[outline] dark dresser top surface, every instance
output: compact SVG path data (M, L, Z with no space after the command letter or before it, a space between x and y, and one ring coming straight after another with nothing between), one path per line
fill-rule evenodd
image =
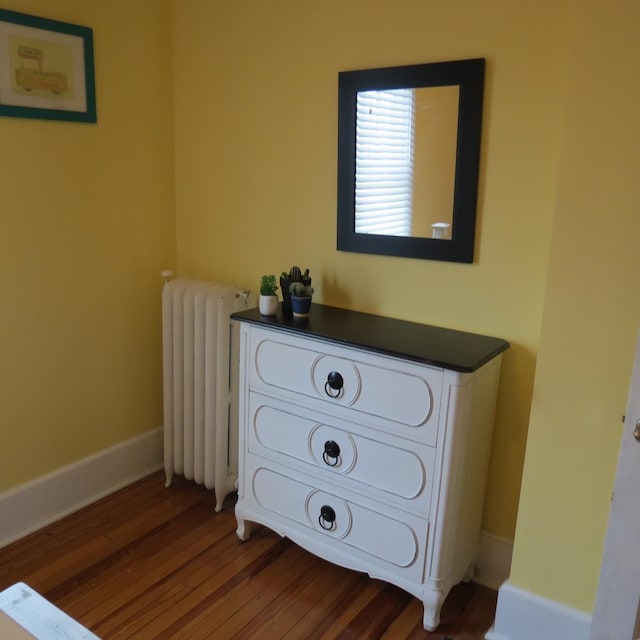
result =
M262 316L256 308L232 314L232 318L268 328L296 334L305 337L319 338L345 346L352 346L461 372L472 372L508 348L510 344L502 339L428 325L313 303L308 318L285 318L279 309L277 316Z

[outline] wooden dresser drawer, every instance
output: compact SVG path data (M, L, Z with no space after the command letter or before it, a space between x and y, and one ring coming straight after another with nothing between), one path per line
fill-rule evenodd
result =
M274 518L289 527L297 528L320 545L338 545L369 562L388 570L392 570L406 580L422 580L424 568L428 521L389 509L382 513L341 495L332 488L328 488L319 483L310 483L294 476L290 471L249 455L247 459L247 477L250 481L250 487L246 487L246 504L253 509L264 510L267 517Z
M254 329L251 334L251 351L254 355L251 363L250 388L269 394L276 394L297 404L308 404L310 399L325 406L324 410L345 416L345 408L354 414L346 419L362 422L375 428L386 428L389 421L397 426L399 435L435 446L437 438L440 396L442 385L442 370L315 341L299 339L287 334L278 334Z
M424 516L429 514L435 456L435 450L431 447L371 431L359 425L309 411L252 391L250 397L248 447L251 452L274 459L288 465L298 464L300 469L315 472L330 482L348 482L349 489L364 493Z

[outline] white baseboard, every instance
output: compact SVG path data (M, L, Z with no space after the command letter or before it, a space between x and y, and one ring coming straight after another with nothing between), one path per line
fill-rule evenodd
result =
M513 586L507 582L499 590L495 623L485 636L486 640L588 640L590 628L591 616L585 613Z
M163 467L163 429L160 427L126 441L0 494L0 548L101 498Z
M502 584L508 580L510 573L513 545L512 541L485 531L481 531L480 544L478 559L476 563L475 572L473 580L478 583L494 590L498 590Z

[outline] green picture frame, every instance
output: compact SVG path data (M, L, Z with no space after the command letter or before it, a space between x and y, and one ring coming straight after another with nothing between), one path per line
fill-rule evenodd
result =
M93 32L91 28L7 10L0 8L0 117L10 117L44 119L93 123L97 121L93 40Z

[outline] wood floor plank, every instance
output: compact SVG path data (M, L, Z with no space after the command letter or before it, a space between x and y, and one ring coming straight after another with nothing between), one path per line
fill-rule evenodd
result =
M234 640L244 640L253 637L307 637L326 617L335 604L361 580L362 576L354 572L349 572L345 575L339 568L327 562L315 562L311 571L306 574L301 581L289 585L282 593L274 604L248 623L239 633L233 636Z
M324 561L265 528L256 526L248 542L237 539L232 497L228 498L222 512L215 514L213 493L177 476L169 489L164 487L164 473L155 473L0 550L0 589L22 580L105 640L247 640L258 639L271 640L369 640L480 640L493 621L497 593L473 583L455 586L443 607L440 628L430 633L422 628L422 603L397 587Z
M381 635L379 640L394 640L397 638L409 638L412 634L419 633L421 638L429 638L429 636L424 636L425 632L422 626L423 607L421 602L417 598L413 598L407 604L401 612ZM438 635L438 640L442 636Z
M319 626L318 629L310 634L309 640L314 640L318 639L327 640L334 640L344 629L348 628L349 624L358 614L361 609L367 606L370 601L377 595L382 588L382 583L376 580L367 579L363 584L361 589L356 592L354 597L347 599L343 602L336 604L331 614L327 619L325 624Z
M310 591L314 593L322 579L323 574L327 574L327 567L315 562L298 580L292 581L282 589L281 593L267 606L263 607L259 613L245 622L244 626L234 634L229 636L235 640L243 640L258 634L265 638L274 637L280 637L290 629L295 623L295 612L305 611L305 597Z
M33 588L40 591L48 590L50 583L59 578L51 575L61 563L65 564L62 575L73 572L73 556L82 555L82 548L98 557L141 537L143 532L180 515L194 502L200 499L196 495L187 493L177 501L162 499L162 494L156 493L154 487L152 496L144 496L149 503L143 500L135 507L127 508L107 499L102 499L103 511L97 510L94 505L86 508L92 515L88 518L83 509L78 514L78 527L69 527L69 517L46 528L46 534L32 535L18 545L14 544L2 550L3 561L0 565L0 586L13 583L15 575L31 574L34 582ZM131 527L132 521L137 527L130 531L128 539L122 535L122 527Z
M379 638L407 604L412 596L394 587L385 585L358 613L336 637L337 640L356 640L362 638Z
M1 549L3 565L7 565L12 562L23 563L47 554L57 553L63 547L88 535L93 531L101 530L115 517L128 517L132 509L141 507L144 500L157 502L157 495L164 491L159 474L153 474L123 489L101 499L76 512L70 517L59 520L21 539L18 544L13 544Z
M75 616L87 616L99 620L127 603L154 584L171 577L195 560L206 562L206 552L213 549L212 553L217 553L220 540L226 541L229 537L228 529L220 526L212 527L211 521L195 523L191 527L181 526L175 532L179 539L170 545L163 537L153 546L156 552L140 556L136 554L123 556L109 566L94 566L87 570L83 580L77 580L72 586L65 583L57 589L49 591L48 595L70 611Z
M157 636L152 635L148 637L172 637L172 633L176 633L193 617L213 606L220 597L236 585L246 581L248 576L257 569L272 563L282 552L282 547L278 547L276 538L265 536L249 549L249 552L237 557L232 557L231 561L221 560L224 564L218 563L219 571L212 572L208 578L195 587L189 587L189 598L172 603L171 607L165 610L157 610L157 603L161 602L174 582L183 583L178 575L174 580L159 583L146 591L115 616L98 625L97 629L104 629L104 633L110 638L120 634L122 625L112 626L121 617L125 619L126 627L131 634L135 629L140 633L150 633L158 627Z
M229 638L264 608L268 606L289 581L297 579L300 574L311 567L313 560L308 557L299 555L298 550L287 541L282 541L275 546L282 550L278 557L278 562L263 562L255 569L246 573L243 580L211 594L207 599L208 606L189 619L181 621L184 632L194 640L200 640L214 634L218 637ZM159 640L165 640L165 635L158 635Z

